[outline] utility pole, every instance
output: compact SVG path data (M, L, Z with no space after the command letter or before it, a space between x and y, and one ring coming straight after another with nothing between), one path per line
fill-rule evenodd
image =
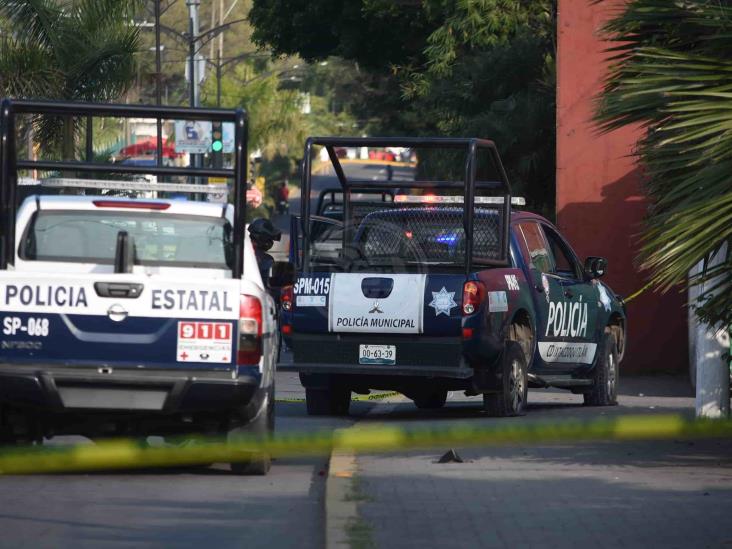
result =
M190 87L190 107L196 107L200 105L200 92L198 84L199 77L198 72L198 64L196 61L197 44L199 35L199 26L198 9L200 5L200 0L185 0L189 10L189 34L188 38L189 44L189 65Z
M159 106L162 104L162 78L161 55L161 42L160 23L161 13L160 4L161 0L154 0L155 32L155 51L156 73L156 105ZM162 119L157 117L156 124L156 162L159 167L163 164L162 154Z
M185 0L189 10L189 34L188 38L189 44L189 71L190 93L190 106L195 107L199 106L200 101L198 81L198 63L196 62L197 44L199 33L198 9L200 4L200 0ZM190 165L194 167L198 167L202 164L199 154L190 153ZM193 177L193 184L201 183L198 177Z
M730 365L725 355L730 351L730 332L727 326L712 326L698 321L693 311L690 311L691 344L695 355L690 358L695 361L696 389L696 417L713 418L730 418ZM716 296L720 291L717 277L689 288L689 306L698 304L700 297L711 291ZM724 244L713 256L706 258L707 263L706 268L710 269L723 263L728 255L727 244ZM703 264L699 263L692 271L692 276L703 273Z
M216 68L217 90L217 106L221 107L221 66L223 54L224 36L223 32L219 34L219 41L217 53ZM221 26L224 24L224 5L223 0L220 0L219 5L219 18L218 25Z

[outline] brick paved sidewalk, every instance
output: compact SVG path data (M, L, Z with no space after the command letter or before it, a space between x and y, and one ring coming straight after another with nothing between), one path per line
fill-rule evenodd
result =
M362 456L358 458L358 486L363 498L358 508L361 519L375 547L593 547L732 547L732 440L665 441L523 446L494 449L456 449L466 463L437 464L438 456L446 449L398 455ZM619 407L601 409L581 407L581 397L562 392L530 392L529 417L586 417L598 413L613 414L680 411L693 414L693 396L684 381L665 378L648 378L625 381ZM520 417L500 420L481 418L479 400L455 398L447 409L426 416L409 402L375 409L367 420L418 423L424 421L436 422L461 418L472 421L522 421Z

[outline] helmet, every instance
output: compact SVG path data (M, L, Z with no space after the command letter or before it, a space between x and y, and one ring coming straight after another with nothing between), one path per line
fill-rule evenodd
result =
M281 231L274 226L269 219L263 218L257 218L249 225L248 230L252 241L255 247L263 251L269 250L273 245L274 241L280 241L281 237Z

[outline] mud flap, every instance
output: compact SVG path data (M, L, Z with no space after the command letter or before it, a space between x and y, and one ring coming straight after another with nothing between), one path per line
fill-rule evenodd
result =
M494 392L500 391L502 386L501 371L501 355L495 361L486 367L475 368L473 377L471 382L472 390L475 394Z

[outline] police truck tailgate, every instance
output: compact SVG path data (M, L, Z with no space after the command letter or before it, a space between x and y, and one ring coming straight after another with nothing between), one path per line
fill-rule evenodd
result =
M460 369L461 321L461 304L464 275L425 274L331 273L314 273L298 278L293 288L292 320L293 328L291 339L296 367L299 371L334 371L369 373L384 370L394 374L427 373L457 375Z
M240 281L230 279L207 279L202 276L186 278L156 275L118 274L77 274L0 271L0 328L2 332L0 363L102 367L145 369L205 369L228 370L234 368L239 304Z

